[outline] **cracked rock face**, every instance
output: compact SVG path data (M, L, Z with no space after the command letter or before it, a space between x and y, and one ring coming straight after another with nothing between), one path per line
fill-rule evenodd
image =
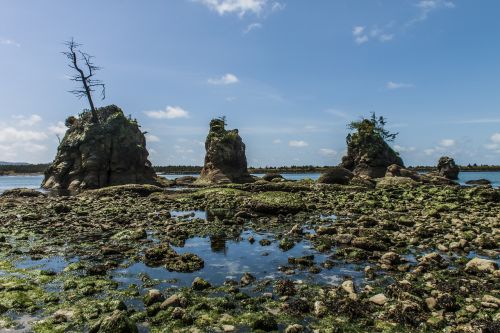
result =
M245 152L245 145L238 133L238 129L228 130L225 129L225 121L222 119L213 119L210 123L210 130L205 143L206 153L204 165L198 183L239 183L252 182L253 179L248 172L247 167L247 162Z
M97 109L99 117L99 123L92 123L90 111L83 112L78 118L72 117L68 118L66 122L68 129L58 148L57 154L53 162L46 172L42 187L48 189L79 191L85 189L94 189L112 185L135 184L156 184L156 175L149 160L145 137L136 121L125 117L122 110L116 106L112 105Z

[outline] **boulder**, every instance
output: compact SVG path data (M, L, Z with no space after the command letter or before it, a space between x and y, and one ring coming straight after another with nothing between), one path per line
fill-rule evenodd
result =
M116 310L110 315L105 317L100 320L91 328L90 327L89 333L137 333L138 329L136 325L123 311Z
M466 264L465 271L471 273L494 273L498 268L498 267L497 263L491 260L475 257Z
M275 173L270 173L266 174L261 178L265 180L266 181L270 181L268 182L279 180L284 180L284 177L282 175Z
M355 124L356 132L347 136L347 155L342 158L341 167L351 170L356 175L364 175L373 178L380 178L385 176L387 167L394 164L404 167L404 164L398 153L393 150L385 141L380 128L381 124L375 119L365 119Z
M48 189L79 191L85 189L95 189L113 185L134 184L153 184L157 186L156 175L149 160L145 137L136 121L126 117L121 109L114 105L97 109L99 119L97 123L92 121L91 111L84 111L78 118L70 117L66 122L68 129L64 137L60 142L55 159L46 171L42 187Z
M472 180L466 181L466 184L469 185L490 185L491 183L492 182L486 179L478 179L476 180Z
M334 167L323 173L321 175L317 181L318 183L327 184L338 184L347 185L354 176L354 174L349 170L345 168L341 167Z
M378 181L376 186L381 188L386 187L409 186L414 186L418 184L416 181L410 178L402 177L384 177Z
M446 156L444 156L439 159L437 167L437 171L440 176L453 180L457 180L458 178L459 171L460 171L458 167L455 163L454 159Z
M210 129L205 144L206 153L204 165L197 183L242 183L253 182L254 180L248 172L247 167L247 162L245 152L245 146L240 136L237 129L229 130L225 129L225 119L213 119L210 123Z
M391 164L386 170L385 177L403 177L410 178L416 181L422 181L422 177L418 173L418 172L403 168L402 166L395 164Z

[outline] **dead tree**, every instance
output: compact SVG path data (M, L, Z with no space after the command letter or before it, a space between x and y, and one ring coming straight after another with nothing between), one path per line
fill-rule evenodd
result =
M92 120L94 123L98 123L98 117L92 97L95 88L98 87L101 89L101 95L103 100L105 97L105 84L100 80L94 79L95 72L101 69L101 68L93 64L92 61L93 56L79 50L80 44L76 43L73 38L65 43L68 49L68 51L62 53L69 59L69 67L77 72L77 73L70 77L71 80L80 83L81 87L70 92L80 99L85 96L88 100L92 116ZM86 72L83 70L86 66ZM84 63L81 66L80 63Z

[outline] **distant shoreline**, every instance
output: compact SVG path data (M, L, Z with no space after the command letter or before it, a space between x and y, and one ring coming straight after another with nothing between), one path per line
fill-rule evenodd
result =
M252 167L248 168L248 171L253 174L280 173L295 174L306 173L321 173L333 167L334 166L325 166L321 167L307 166L297 167L258 168ZM34 176L43 175L48 165L42 164L44 165L0 165L0 176ZM175 175L196 174L200 174L202 167L200 166L155 166L154 169L159 174L171 174ZM460 166L460 172L500 172L500 166ZM414 170L420 172L428 172L435 171L437 167L425 166L418 166L416 167L408 167L408 169Z

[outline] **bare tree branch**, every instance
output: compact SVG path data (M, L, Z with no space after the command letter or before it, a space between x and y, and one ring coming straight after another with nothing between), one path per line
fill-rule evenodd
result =
M94 88L99 87L101 91L102 100L105 98L105 84L100 80L92 79L96 72L102 69L92 63L92 56L78 49L82 45L75 42L73 38L65 43L69 51L61 52L66 56L69 61L69 67L77 72L69 80L81 83L84 89L77 89L69 91L78 98L86 97L88 100L92 114L92 119L96 124L98 121L98 116L93 102L92 95ZM79 62L83 62L87 72L86 74L84 70L81 66L80 68Z

